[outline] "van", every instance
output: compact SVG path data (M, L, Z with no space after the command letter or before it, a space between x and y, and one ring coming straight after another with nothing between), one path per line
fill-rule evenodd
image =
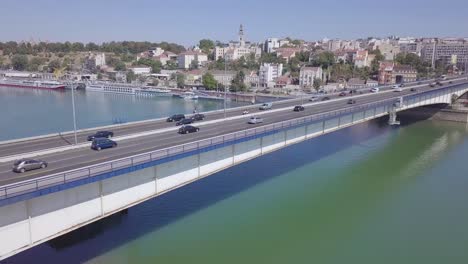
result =
M267 110L271 109L273 104L271 103L265 103L261 105L259 109L260 110Z

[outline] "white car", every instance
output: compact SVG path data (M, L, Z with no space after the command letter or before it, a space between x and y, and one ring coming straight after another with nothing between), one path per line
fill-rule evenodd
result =
M372 88L370 91L373 93L378 93L379 92L379 88Z
M254 124L263 123L263 119L259 117L251 117L248 122L250 124Z
M246 115L249 114L249 111L246 110L242 112L242 115Z
M314 101L318 101L319 97L315 95L313 96L310 98L309 97L309 101L313 102Z
M393 87L393 91L396 92L402 92L403 90L400 85L394 85Z

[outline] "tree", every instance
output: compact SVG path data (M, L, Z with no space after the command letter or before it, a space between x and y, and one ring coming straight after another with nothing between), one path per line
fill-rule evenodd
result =
M126 75L127 82L130 83L136 80L136 76L134 72L132 71L128 71Z
M39 57L33 57L30 61L27 70L30 71L38 71L40 66L44 63L44 59L43 59Z
M50 72L54 72L56 69L60 69L61 65L60 61L56 59L51 61L50 61L48 65L49 70Z
M215 48L215 45L213 41L208 39L203 39L199 41L199 48L206 54L212 53L211 52L211 50Z
M177 73L175 77L176 77L176 81L178 89L179 88L183 88L185 85L185 75L181 73Z
M152 65L151 64L152 72L153 73L160 73L162 68L162 63L159 61L154 61Z
M313 83L313 87L316 91L320 91L319 90L322 84L322 80L318 78L314 78Z
M323 69L327 69L335 63L335 56L332 52L326 51L327 52L322 52L315 55L312 61L312 64L317 67L319 66L323 68Z
M25 70L28 66L28 57L25 55L14 55L11 60L12 65L15 70L21 71Z
M245 75L243 71L239 71L235 76L232 81L232 86L235 90L236 91L245 91L247 88L244 82L245 80Z
M100 71L97 75L97 79L100 80L104 79L103 78L102 72L101 74Z
M189 67L190 70L197 69L198 69L199 65L199 62L196 60L192 60L192 61Z
M202 78L203 80L203 85L206 89L211 90L216 89L217 85L217 82L214 77L211 73L205 73Z
M154 86L158 86L159 84L159 80L155 78L156 79L153 79L152 85Z
M178 67L177 63L171 60L169 60L166 64L164 68L168 70L176 70Z
M126 70L126 66L125 63L124 63L120 61L115 65L115 68L114 66L115 71L124 71Z

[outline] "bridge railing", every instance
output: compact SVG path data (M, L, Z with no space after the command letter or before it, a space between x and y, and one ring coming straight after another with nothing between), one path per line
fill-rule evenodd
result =
M395 98L392 98L370 103L361 105L348 107L338 110L280 122L259 127L245 130L211 138L167 148L111 161L105 162L99 164L33 179L0 187L0 201L13 197L70 182L94 177L104 173L111 172L137 165L158 160L185 153L234 141L245 138L263 134L274 131L282 130L320 121L324 121L338 117L348 115L352 113L359 112L385 105L393 105ZM421 96L446 90L450 93L467 88L455 87L440 87L427 91L419 92L409 95L403 96L404 100L409 99L415 96Z
M356 106L347 107L343 109L285 121L245 130L211 138L154 151L98 164L86 167L46 176L0 187L0 201L12 197L71 182L88 178L94 177L101 174L116 171L125 168L158 160L181 154L206 148L234 141L245 138L259 135L274 131L282 130L320 121L325 121L340 116L362 111L374 107L392 104L396 100L392 98L377 102Z

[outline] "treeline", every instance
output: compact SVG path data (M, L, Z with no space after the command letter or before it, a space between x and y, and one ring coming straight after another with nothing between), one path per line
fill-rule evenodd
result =
M10 41L8 42L0 42L0 50L3 50L3 55L13 55L17 54L28 55L34 55L47 52L54 53L85 52L83 51L106 52L111 52L117 54L135 54L143 52L155 47L159 47L163 49L177 54L186 51L184 47L178 44L165 42L157 43L148 42L124 41L118 42L114 41L110 42L105 42L101 44L97 44L92 42L88 43L74 42L40 42L36 44L21 42Z

